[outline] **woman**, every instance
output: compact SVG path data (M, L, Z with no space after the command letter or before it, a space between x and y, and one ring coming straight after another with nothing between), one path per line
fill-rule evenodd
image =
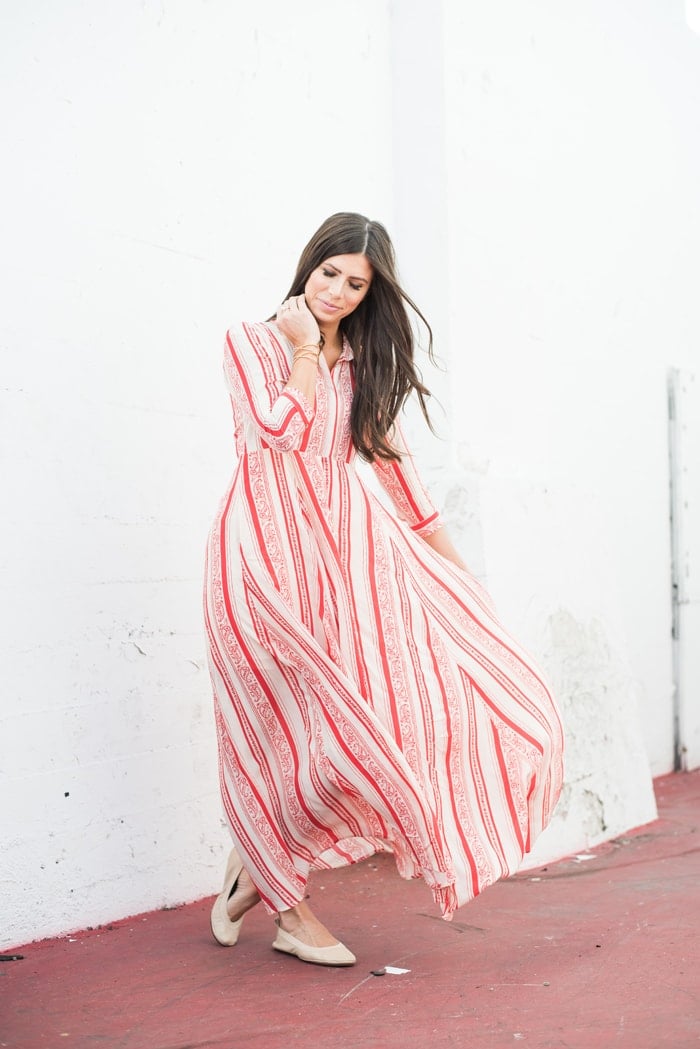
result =
M393 248L384 227L355 213L339 213L326 220L303 251L291 289L272 321L241 324L227 334L225 370L234 412L237 468L209 537L205 604L224 808L235 844L212 915L213 936L222 944L235 944L244 914L261 899L278 924L273 948L315 964L352 965L356 958L315 917L304 899L309 871L357 862L379 851L392 851L402 877L424 877L445 918L492 882L514 871L551 814L561 787L562 730L554 703L535 666L497 623L488 597L466 570L407 452L396 417L409 393L416 393L425 414L426 390L417 375L408 306L423 319L397 282ZM355 469L357 455L371 462L396 507L396 517L365 487Z

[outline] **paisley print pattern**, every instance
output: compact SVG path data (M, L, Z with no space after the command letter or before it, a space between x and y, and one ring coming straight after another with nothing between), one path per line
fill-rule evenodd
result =
M233 409L237 466L208 538L205 609L224 810L234 839L269 911L284 909L302 900L310 870L354 863L379 851L392 851L402 876L424 878L445 918L494 881L513 872L549 819L561 790L563 740L558 712L538 668L498 623L489 597L472 577L435 553L423 540L441 521L397 427L393 442L402 450L401 463L378 462L374 469L397 510L393 516L358 476L348 421L353 389L353 354L348 342L332 372L321 357L313 406L299 390L287 388L292 348L272 323L241 324L226 335L225 372Z

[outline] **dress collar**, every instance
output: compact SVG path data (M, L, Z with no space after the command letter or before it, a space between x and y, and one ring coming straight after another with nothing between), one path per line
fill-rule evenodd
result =
M342 343L342 349L338 359L346 361L351 360L355 357L352 348L346 335L343 332Z

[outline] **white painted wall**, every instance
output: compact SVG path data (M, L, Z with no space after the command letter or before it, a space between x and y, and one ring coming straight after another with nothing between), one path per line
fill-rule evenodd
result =
M327 4L188 2L95 4L59 0L51 6L29 0L3 19L0 65L3 106L2 412L3 504L0 551L3 600L2 856L0 938L15 943L204 895L218 884L227 836L222 827L200 598L205 536L232 469L230 412L220 369L225 328L238 316L267 317L287 288L301 246L323 217L342 206L392 218L387 7L375 0L356 0L329 26Z
M451 1L445 4L450 223L451 373L462 378L453 406L458 456L477 486L488 584L515 632L541 653L562 701L569 737L567 788L556 819L536 853L577 847L581 826L592 843L654 815L644 751L655 774L670 770L673 759L666 369L697 357L700 333L698 278L700 151L700 42L686 27L681 3L514 3L474 6Z
M671 469L672 479L672 505L673 627L673 653L676 685L674 709L674 719L677 725L676 764L679 769L688 770L700 767L700 627L700 385L698 373L674 369L669 376Z
M341 207L365 211L393 228L407 283L433 319L450 380L425 372L452 414L439 424L448 442L418 441L419 454L475 569L486 576L504 617L547 664L567 715L570 784L562 813L542 848L556 855L644 821L653 811L644 745L656 773L671 768L671 678L665 368L690 366L700 335L697 288L699 43L666 0L560 5L544 0L500 3L260 2L253 6L198 0L99 5L29 0L4 20L0 57L2 140L13 165L3 165L2 220L2 565L3 619L1 932L3 945L50 935L214 892L224 851L199 600L205 533L232 466L229 414L220 374L221 335L232 318L267 316L286 287L301 244L322 218Z
M650 775L670 771L673 761L673 728L666 372L670 366L697 360L700 317L697 287L700 65L700 42L686 26L682 5L596 2L580 5L539 2L478 5L446 0L432 6L430 28L421 25L419 2L401 5L404 76L422 68L428 87L415 75L393 135L415 149L414 164L395 165L402 183L397 202L426 201L417 222L399 225L405 271L430 292L444 339L448 379L435 385L449 403L448 439L429 474L474 569L486 580L507 623L541 656L563 705L568 737L567 785L556 818L533 855L533 861L595 843L654 817ZM442 65L442 107L435 104L435 65ZM424 237L420 224L432 219L444 238Z

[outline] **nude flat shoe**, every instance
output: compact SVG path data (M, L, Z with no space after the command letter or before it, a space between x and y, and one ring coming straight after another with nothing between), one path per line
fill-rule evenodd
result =
M303 961L314 964L330 966L349 966L355 964L357 958L341 943L324 947L317 947L306 944L296 938L281 928L277 919L278 928L276 938L272 945L275 950L292 955Z
M223 887L221 892L213 904L210 921L212 933L217 942L224 946L234 946L237 942L244 915L235 921L231 920L227 911L227 904L243 868L243 864L235 848L233 848L228 858Z

